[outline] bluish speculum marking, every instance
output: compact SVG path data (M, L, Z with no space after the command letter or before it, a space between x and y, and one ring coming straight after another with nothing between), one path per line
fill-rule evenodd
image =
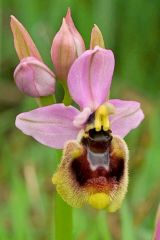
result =
M112 137L110 134L110 132L105 132L103 131L97 132L93 129L89 131L89 137L88 135L86 146L87 144L87 158L90 164L91 169L94 170L98 168L98 167L102 167L106 169L107 171L109 168L110 158L109 154L109 150L108 148L111 142L112 138ZM85 140L84 141L85 143Z

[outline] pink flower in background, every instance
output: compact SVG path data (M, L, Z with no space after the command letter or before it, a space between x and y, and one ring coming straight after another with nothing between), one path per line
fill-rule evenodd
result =
M156 220L155 229L154 233L153 240L160 240L160 205L157 212Z
M116 99L109 99L109 95L114 67L114 56L112 51L97 47L92 50L85 51L73 64L68 75L68 86L71 97L79 106L80 110L72 106L66 106L63 104L56 104L49 106L40 108L18 115L16 119L16 126L26 134L31 136L41 143L50 147L64 149L62 161L57 172L53 177L53 181L64 200L74 207L79 207L86 203L96 208L106 208L110 211L114 211L119 208L127 190L128 180L128 151L127 146L122 138L126 136L129 132L140 124L144 117L143 113L138 102L134 101L127 101Z

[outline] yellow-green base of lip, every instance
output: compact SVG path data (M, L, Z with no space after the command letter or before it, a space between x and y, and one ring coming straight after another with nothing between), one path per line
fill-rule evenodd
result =
M107 208L110 203L110 197L105 193L94 193L96 194L92 194L88 199L88 204L97 209L102 209Z

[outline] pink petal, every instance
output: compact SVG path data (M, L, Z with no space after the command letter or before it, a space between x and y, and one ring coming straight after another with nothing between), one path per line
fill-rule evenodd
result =
M143 111L142 111L140 107L140 103L135 101L125 101L117 99L113 99L108 101L115 106L116 110L115 114L110 116L111 129L113 133L122 137L125 137L132 129L136 128L140 124L144 117Z
M160 240L160 218L157 222L155 236L155 240Z
M93 50L89 50L84 52L73 64L69 72L68 79L68 85L70 93L75 102L82 108L89 107L93 111L101 104L105 101L109 93L114 67L114 56L111 50L107 50L97 47Z
M75 117L79 114L79 111L75 108L71 106L66 107L64 104L55 104L53 105L36 109L29 112L22 113L17 116L16 121L16 126L24 133L31 136L41 143L50 147L61 149L64 147L64 143L69 140L75 139L80 129L77 128L73 126L73 121Z

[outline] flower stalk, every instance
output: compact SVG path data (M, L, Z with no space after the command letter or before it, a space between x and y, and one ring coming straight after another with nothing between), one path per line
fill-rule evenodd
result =
M66 82L64 82L62 83L64 90L64 96L63 103L67 106L71 105L72 101L68 88Z
M56 190L55 195L55 207L54 205L55 212L54 216L55 224L55 240L64 240L64 232L65 234L65 239L72 240L73 236L73 210L61 197ZM66 105L70 105L72 101L72 100L69 93L67 85L64 81L63 83L64 91L64 96L63 103ZM58 156L58 162L60 162L61 158L61 152L60 150ZM63 228L63 232L62 230Z
M56 101L55 95L49 95L51 96L47 96L36 98L36 101L39 107L41 107L51 105L57 102Z

